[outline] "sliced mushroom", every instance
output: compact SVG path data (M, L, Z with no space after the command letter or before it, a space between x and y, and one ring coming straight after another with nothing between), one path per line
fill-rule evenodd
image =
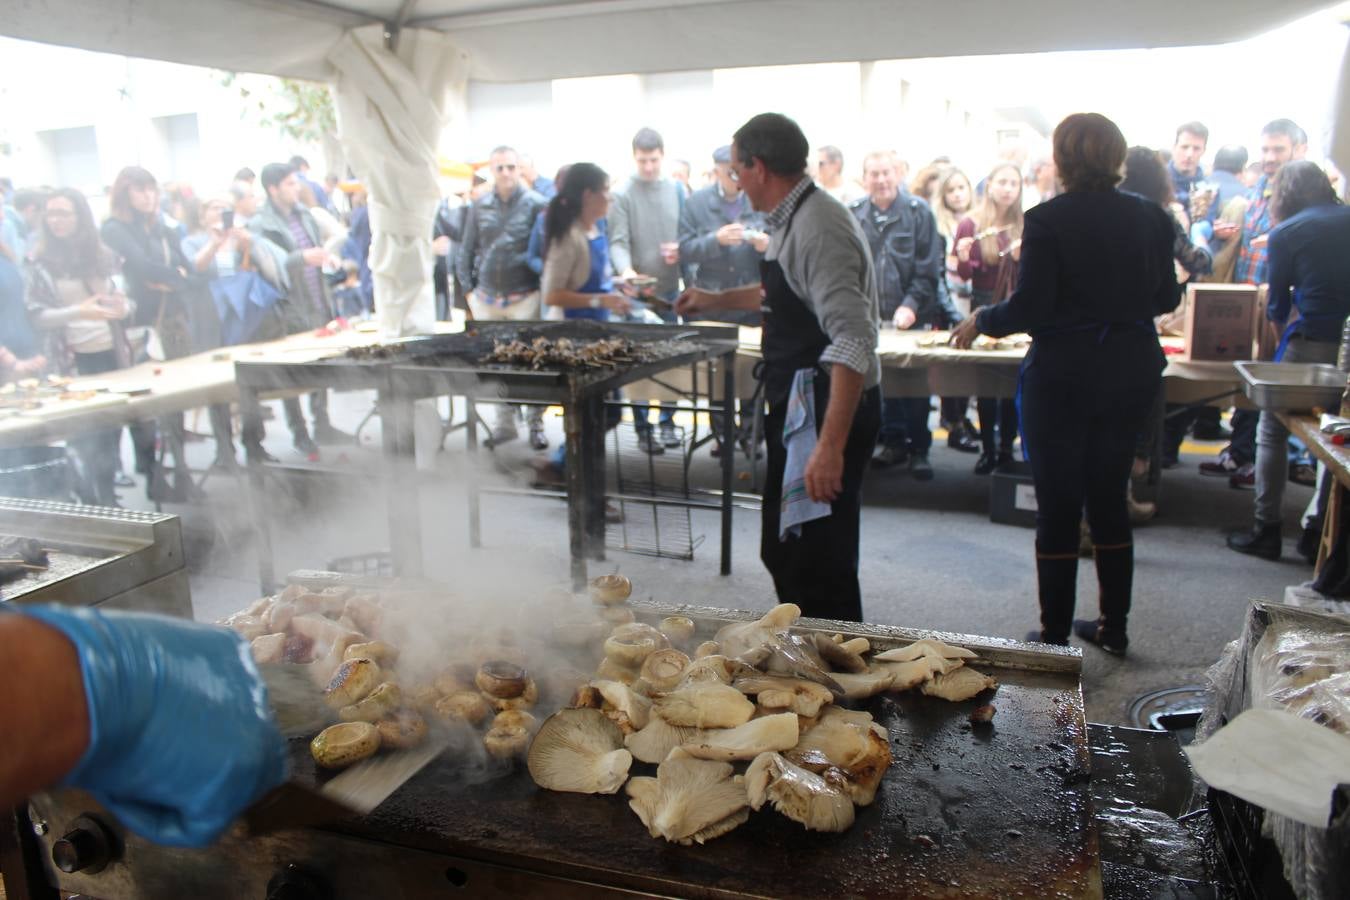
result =
M623 603L628 600L632 593L632 583L627 577L616 573L616 574L598 576L590 581L590 594L593 601L598 604L609 606Z
M883 776L892 761L888 734L868 713L830 706L823 711L816 725L803 732L797 746L783 754L788 760L806 768L822 771L830 767L837 767L848 779L847 789L854 803L862 807L871 804Z
M410 749L421 745L427 738L428 728L425 718L419 713L409 710L401 710L375 723L382 747L392 749Z
M754 719L735 728L710 730L699 732L696 738L682 745L683 751L697 758L729 761L750 760L765 752L788 750L795 746L799 738L797 715L789 712Z
M773 676L756 674L736 679L732 685L747 695L755 695L760 708L768 710L788 710L801 716L815 717L823 706L833 702L834 696L827 688L814 682L782 676Z
M378 665L372 660L365 658L344 661L334 673L325 691L325 699L330 707L337 709L354 704L365 697L380 683L381 673Z
M690 658L680 650L669 648L655 651L644 660L640 670L640 676L654 691L663 692L673 690L678 684L681 678L690 665Z
M615 681L596 681L591 684L600 694L603 700L601 709L620 729L626 735L646 726L649 721L652 703L648 698L640 695L626 685Z
M691 618L684 616L671 616L662 619L658 626L659 630L673 643L683 644L692 639L696 631L696 625Z
M652 836L683 844L700 843L727 832L746 819L747 798L743 778L734 775L730 763L695 759L676 747L660 764L655 778L635 777L629 780L626 791L630 799L630 806L637 813Z
M536 784L546 789L566 792L611 794L617 792L627 779L633 757L623 746L623 737L616 725L598 711L590 709L564 709L549 717L539 729L529 747L527 766Z
M904 662L913 660L925 655L936 655L945 659L977 659L977 654L967 648L950 645L936 639L924 638L902 647L891 649L875 655L874 659L891 662Z
M484 693L494 698L507 699L519 696L525 691L529 680L527 671L521 666L504 660L495 659L482 663L475 676L475 684Z
M842 673L836 673L832 675L842 688L844 696L849 699L862 699L873 696L890 688L893 680L893 673L879 667L860 674Z
M867 664L860 654L848 648L841 642L837 642L822 634L814 634L815 647L823 659L830 667L839 672L854 673L861 673L867 671Z
M644 763L657 764L664 760L671 750L695 738L699 732L696 728L673 726L658 716L652 716L643 729L625 736L624 743L636 759Z
M339 718L344 721L362 721L374 723L388 715L402 705L403 701L401 689L394 682L384 682L375 687L367 696L354 704L342 707L339 711Z
M311 742L311 753L316 763L325 768L343 768L373 755L380 748L380 734L373 724L365 722L345 722L325 728Z
M672 692L659 696L653 701L655 712L672 725L702 728L730 728L747 722L755 711L755 706L739 691L729 685L713 681L689 685Z
M960 702L971 698L986 690L997 686L996 680L973 669L964 667L954 671L937 675L922 686L921 690L923 694L954 702Z
M855 817L854 805L848 794L831 785L822 777L795 765L777 753L767 752L756 757L747 770L745 777L749 804L755 811L769 801L777 811L799 823L809 830L825 832L843 832L852 825Z
M442 698L434 703L434 711L437 717L450 724L462 723L476 726L485 721L492 713L492 707L481 693L470 691L461 691Z
M604 646L606 657L621 665L634 668L639 667L650 654L669 645L669 641L656 629L644 623L634 622L614 628Z

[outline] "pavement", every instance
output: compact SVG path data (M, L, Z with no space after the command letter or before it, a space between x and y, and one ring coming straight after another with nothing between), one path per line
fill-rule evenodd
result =
M1186 444L1179 467L1164 472L1157 518L1136 532L1136 568L1129 657L1115 659L1090 646L1083 647L1083 687L1090 721L1133 725L1129 709L1136 698L1156 690L1202 683L1205 671L1240 630L1251 599L1281 600L1286 586L1309 580L1312 568L1293 552L1300 517L1312 489L1291 484L1285 497L1285 557L1274 563L1230 552L1223 544L1225 530L1248 526L1252 516L1253 492L1231 489L1225 479L1200 477L1196 464L1218 452L1221 444ZM922 483L897 470L873 470L865 483L861 554L865 617L869 622L1018 638L1037 625L1032 529L992 523L988 517L989 479L972 474L975 457L951 450L938 438L931 455L936 478ZM484 486L526 487L531 453L521 439L471 461L461 431L449 436L432 472L419 481L418 499L428 576L462 584L489 576L519 584L523 601L568 578L566 506L547 496L483 496L483 549L470 550L464 486L471 477ZM378 474L379 418L367 425L357 446L324 449L325 478L293 472L269 481L268 502L273 518L271 541L279 572L326 566L331 560L387 549L386 506ZM758 512L737 508L734 519L732 575L718 575L718 515L697 511L691 517L692 535L704 537L689 562L613 550L592 572L620 570L631 577L641 598L761 611L775 603L771 581L758 560ZM246 605L259 595L255 551L259 535L250 519L242 475L212 474L205 483L206 500L164 509L182 516L195 613L199 620L214 620ZM336 394L331 404L336 425L351 432L371 408L370 394ZM304 465L279 417L269 424L268 450L287 464ZM703 448L688 467L692 487L719 485L717 463ZM1095 616L1095 581L1090 560L1079 570L1080 617ZM215 446L208 440L188 444L193 465L208 465ZM135 508L150 508L141 489L126 489L122 503ZM560 414L551 409L545 423L552 442L562 440ZM748 461L739 455L737 490L748 489ZM630 527L644 514L630 509Z

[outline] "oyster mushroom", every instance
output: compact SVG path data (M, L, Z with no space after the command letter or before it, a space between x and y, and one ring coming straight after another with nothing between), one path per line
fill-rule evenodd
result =
M658 629L673 643L683 644L693 638L697 627L691 618L683 616L664 617L658 625Z
M850 673L862 673L867 671L867 664L860 652L856 652L848 647L842 642L837 642L822 634L815 634L814 639L815 648L825 662L836 671Z
M695 738L699 734L698 729L671 725L658 716L651 716L645 728L625 736L624 743L636 759L644 763L657 764L664 760L671 750Z
M507 661L498 659L485 662L479 668L475 676L475 685L486 694L496 699L508 699L520 696L526 689L529 680L527 671L523 667Z
M849 651L860 655L868 653L871 648L870 641L866 638L858 637L847 640L843 640L841 635L835 635L836 641Z
M339 718L344 721L361 721L373 723L386 716L402 705L403 699L401 690L397 684L390 682L384 682L375 687L366 697L354 704L342 707L339 711Z
M599 576L591 580L589 587L592 600L597 604L609 606L625 603L632 594L632 581L625 576L616 573L608 575Z
M922 686L921 690L923 694L955 702L967 700L986 690L997 686L996 680L973 669L963 667L954 671L936 675Z
M381 673L378 664L367 657L344 661L333 674L325 691L325 700L330 707L338 709L354 704L371 692L380 682Z
M652 836L684 844L701 843L726 833L748 819L747 797L743 779L734 775L730 763L695 759L676 747L660 764L655 778L639 776L629 779L626 789L632 809L637 813Z
M775 632L784 631L800 618L801 608L794 604L779 604L759 619L751 622L739 622L728 624L717 632L716 639L723 655L735 657L756 649L775 638Z
M830 706L823 711L817 723L803 732L796 746L783 754L791 762L818 773L837 767L847 779L847 791L855 804L865 806L872 802L885 771L892 762L888 733L865 712Z
M604 646L606 657L621 665L634 668L639 667L652 652L668 647L669 642L665 636L652 626L641 623L634 622L616 627L606 640Z
M539 729L530 745L527 760L528 769L536 784L550 790L583 793L611 794L617 792L627 779L633 756L623 746L623 736L616 725L598 711L590 709L564 709L549 717Z
M689 685L655 698L653 704L656 714L672 725L702 728L731 728L749 721L756 707L739 691L732 686L715 681Z
M401 710L375 723L380 739L381 746L390 749L410 749L421 745L427 739L428 729L426 721L421 714L410 710Z
M754 719L734 728L702 731L692 740L682 745L682 749L690 755L702 759L732 761L753 759L763 753L790 749L796 745L799 739L798 716L789 712Z
M601 711L617 725L624 734L629 734L646 726L649 720L652 704L649 699L637 693L628 686L616 681L596 681L591 684L602 697Z
M880 667L866 671L860 674L846 673L834 673L833 677L843 690L843 696L849 699L864 699L875 695L891 688L893 681L893 673Z
M492 713L492 706L480 693L471 691L461 691L442 698L434 703L434 711L437 717L450 724L461 723L476 726L485 721Z
M748 801L755 811L769 801L777 811L799 823L809 830L825 832L842 832L852 826L855 815L854 805L848 794L827 782L825 778L795 765L777 753L767 752L756 757L745 773Z
M924 638L907 645L875 654L874 659L891 662L904 662L917 659L922 656L935 655L944 659L974 659L978 655L969 649L948 644L936 639Z
M756 674L736 679L733 683L734 687L746 694L755 696L759 708L767 710L786 710L808 718L816 716L822 707L833 702L834 696L827 688L814 682L787 677Z
M661 692L673 690L678 684L681 678L690 665L690 658L680 650L668 648L655 651L644 660L640 670L640 676L653 690Z
M720 655L721 651L721 645L716 641L703 641L695 650L694 658L699 659L714 655Z
M906 662L873 662L874 669L889 671L893 677L889 689L893 691L902 691L911 689L927 682L935 675L944 671L949 661L927 656L923 656Z
M373 755L380 748L380 735L375 725L365 722L345 722L325 728L310 742L311 753L316 763L325 768L344 768Z

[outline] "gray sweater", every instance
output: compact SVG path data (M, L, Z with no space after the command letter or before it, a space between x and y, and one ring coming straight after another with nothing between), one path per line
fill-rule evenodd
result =
M791 289L811 306L832 344L822 354L821 363L840 363L864 375L864 389L880 384L880 362L877 354L879 303L871 254L862 230L853 214L824 190L816 190L803 201L785 235L781 229L772 233L765 259L777 260Z
M677 242L681 200L680 188L675 182L665 179L649 182L632 177L614 196L608 218L611 260L616 273L622 273L630 267L638 273L658 278L656 289L659 294L668 295L679 290L679 267L663 263L660 247L663 242Z

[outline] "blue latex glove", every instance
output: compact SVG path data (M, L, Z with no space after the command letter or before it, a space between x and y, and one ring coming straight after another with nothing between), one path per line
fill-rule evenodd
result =
M272 717L266 691L245 639L230 630L161 616L117 612L101 613L88 608L35 606L16 609L59 630L75 645L80 660L90 722L90 745L64 784L89 791L130 830L160 845L195 847L213 842L244 808L287 777L286 745Z

